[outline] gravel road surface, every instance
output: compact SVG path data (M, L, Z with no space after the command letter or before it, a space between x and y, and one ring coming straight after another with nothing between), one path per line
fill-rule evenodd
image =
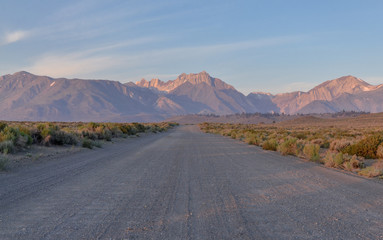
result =
M330 169L292 157L286 157L221 136L201 133L196 126L181 126L168 132L118 142L101 149L85 151L53 160L34 164L0 175L0 239L188 239L383 239L383 183Z

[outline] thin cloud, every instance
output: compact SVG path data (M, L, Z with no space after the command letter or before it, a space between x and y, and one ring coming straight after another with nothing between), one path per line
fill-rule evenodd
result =
M184 60L192 61L204 58L214 57L218 54L224 54L235 51L260 48L296 42L302 40L302 36L295 36L291 37L283 37L253 40L254 41L245 41L230 43L172 48L148 50L137 52L133 49L130 49L112 54L109 50L144 44L163 39L156 37L151 37L129 40L124 42L116 43L67 54L55 53L46 54L36 60L27 70L37 74L42 74L57 77L80 77L89 74L105 71L115 70L119 71L123 68L127 71L144 67L157 66L164 63L185 61ZM154 75L144 77L174 77L175 75L166 76Z
M212 45L190 46L151 50L140 52L133 55L131 54L125 57L120 58L121 61L134 62L134 66L161 64L165 62L176 62L193 59L198 60L202 58L207 58L216 56L219 54L225 54L228 52L232 52L251 49L257 49L273 46L288 44L304 40L307 36L283 36L285 37L270 38L247 41L242 41L230 43L216 44Z
M247 41L241 41L232 43L228 43L209 45L196 46L186 47L172 48L155 51L152 51L145 53L148 54L156 55L186 53L185 54L197 55L204 54L202 55L233 51L250 49L255 48L261 48L266 47L286 44L296 42L303 40L306 36L282 36L284 37L269 38Z
M48 75L54 77L77 77L86 74L90 73L104 70L114 66L113 58L107 57L83 57L79 55L73 54L63 56L53 55L48 55L41 58L36 61L31 67L27 67L26 70L36 74L43 75Z
M109 50L139 45L151 42L160 39L158 38L146 38L133 39L126 41L93 48L78 52L66 53L51 53L45 54L37 59L35 61L32 65L26 68L26 70L36 74L48 75L54 77L76 77L85 75L91 73L98 72L116 67L120 67L125 61L121 61L121 57L113 55L109 55L105 52Z
M26 38L30 33L28 31L18 30L19 31L15 31L6 33L4 37L3 38L2 45L10 44L21 40Z

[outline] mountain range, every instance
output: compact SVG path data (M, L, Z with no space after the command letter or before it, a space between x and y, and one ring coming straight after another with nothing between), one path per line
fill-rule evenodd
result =
M123 84L117 81L56 78L34 75L24 71L11 74L0 76L0 120L30 121L113 121L117 122L134 121L160 121L172 116L190 114L216 114L221 115L239 113L268 113L272 112L289 114L306 113L332 113L344 110L349 111L383 112L383 85L371 85L358 78L351 76L347 76L324 82L307 92L300 91L273 95L268 93L256 92L251 93L246 96L238 91L232 86L217 78L212 77L205 71L195 74L181 74L174 80L164 82L158 79L148 81L144 79L135 83L130 82Z

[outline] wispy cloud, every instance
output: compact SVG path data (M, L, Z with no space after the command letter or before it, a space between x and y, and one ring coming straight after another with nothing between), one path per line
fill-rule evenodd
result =
M93 48L81 51L76 51L68 53L57 52L44 54L36 59L31 66L25 68L26 70L36 74L48 75L54 77L76 77L85 75L90 73L94 73L113 68L122 66L126 61L119 56L107 53L110 50L144 44L157 40L158 38L152 38L148 37L146 38L140 38Z
M192 46L173 48L163 49L155 51L150 51L143 54L147 55L168 55L177 54L181 53L191 55L206 55L234 51L250 49L256 48L260 48L285 44L291 43L303 40L307 36L284 36L280 37L260 39L247 41L241 41L230 43L215 44L211 45Z
M1 45L5 45L13 43L21 40L24 39L30 35L30 32L22 30L16 30L18 31L14 31L6 33L5 34L2 40Z
M206 60L211 57L215 57L219 55L236 52L236 51L260 49L262 48L292 43L301 41L307 37L305 36L286 36L284 37L269 38L247 41L243 41L210 45L190 46L159 49L154 49L128 55L120 58L120 60L132 63L137 67L143 65L147 67L150 65L154 66L155 65L173 62L174 63L196 61Z
M127 41L92 48L78 52L66 53L55 52L46 54L38 58L27 70L37 74L42 74L57 77L81 77L87 74L114 70L126 72L133 69L144 68L157 67L162 64L178 63L185 61L185 65L192 61L197 61L202 58L207 59L210 57L214 57L218 54L224 54L242 50L254 49L290 43L302 40L302 36L294 36L292 37L283 37L253 40L211 45L190 46L160 49L152 49L141 51L136 51L133 47L123 51L110 51L110 50L139 45L143 45L151 42L164 40L160 37L149 37L129 40ZM159 75L151 74L143 77L149 78L157 77L166 79L177 76L174 74Z
M48 55L44 56L39 59L31 66L26 68L26 70L36 74L47 75L54 77L74 77L89 73L100 71L107 69L115 65L112 58L108 57L89 57L83 56L76 54L61 55L63 56L55 55Z

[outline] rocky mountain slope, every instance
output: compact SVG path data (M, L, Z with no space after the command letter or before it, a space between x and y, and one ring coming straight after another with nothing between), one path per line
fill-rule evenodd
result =
M365 106L362 104L357 104L358 100L364 93L368 93L368 95L376 95L382 85L374 86L369 84L358 78L351 76L346 76L333 80L324 82L307 92L298 92L279 94L273 97L272 102L275 103L281 112L290 114L301 113L314 113L335 112L344 110L357 111L366 111L369 109L374 109L377 105L383 102L376 103L372 101L373 107L369 106Z
M37 76L27 72L20 72L0 77L0 120L40 121L159 121L175 115L196 114L218 114L253 113L257 112L264 113L284 113L288 114L305 113L332 113L344 110L353 111L383 112L383 85L374 86L352 76L347 76L325 82L307 92L296 92L273 95L268 93L254 92L246 96L239 92L232 86L204 72L196 74L181 74L177 79L165 82L158 79L154 79L150 81L142 80L140 82L123 84L117 81L69 79L62 78L56 79L45 76Z
M154 110L152 106L157 100L158 96L148 89L132 86L124 85L115 81L95 80L63 79L55 79L44 76L38 76L25 72L19 72L12 75L7 75L0 77L0 119L5 120L25 120L38 121L42 120L53 121L116 121L150 119L155 119L159 113Z

